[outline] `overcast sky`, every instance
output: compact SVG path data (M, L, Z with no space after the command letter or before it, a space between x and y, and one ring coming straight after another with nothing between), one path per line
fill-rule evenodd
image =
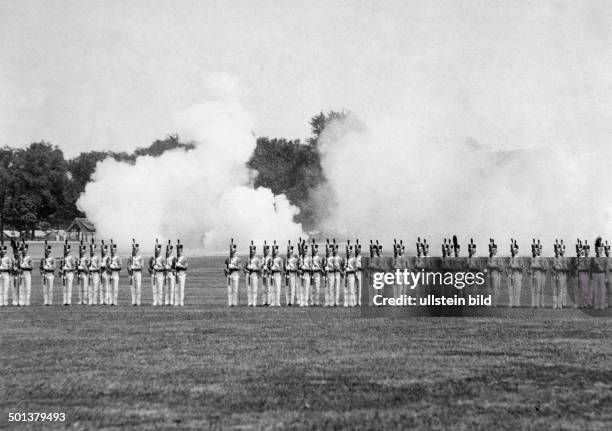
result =
M421 125L423 133L440 137L470 137L483 144L500 147L607 144L612 133L612 2L548 1L383 1L160 1L48 1L0 0L0 145L23 146L41 138L61 146L69 156L88 149L130 150L176 130L175 116L211 95L204 84L210 73L227 73L238 81L243 103L255 118L255 133L260 136L307 137L309 116L321 110L349 108L368 122L391 117Z

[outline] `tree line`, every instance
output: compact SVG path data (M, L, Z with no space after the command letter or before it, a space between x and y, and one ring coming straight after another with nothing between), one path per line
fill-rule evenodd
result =
M132 152L91 151L82 153L71 159L66 160L62 151L58 146L44 141L30 144L27 148L13 148L6 146L0 148L0 233L7 229L33 234L34 229L44 230L65 228L75 217L85 217L75 204L92 176L98 162L110 157L123 162L134 163L139 156L159 156L167 151L178 148L190 150L196 147L194 143L181 141L178 135L172 134L152 143L148 148L138 148ZM291 203L301 209L295 220L311 230L316 225L320 215L312 203L316 188L325 181L321 167L320 156L317 145L321 132L330 121L343 117L345 113L332 111L326 114L322 112L310 118L312 136L304 143L294 139L259 137L254 151L247 165L258 173L253 186L270 188L274 194L285 194Z

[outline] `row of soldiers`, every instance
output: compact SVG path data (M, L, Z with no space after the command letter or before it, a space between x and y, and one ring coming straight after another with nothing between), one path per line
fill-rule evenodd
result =
M100 246L101 254L97 253L98 245L93 238L89 245L81 241L78 248L78 259L71 254L71 245L66 241L63 246L63 254L61 258L52 257L52 246L45 240L44 255L39 266L42 280L43 302L44 306L53 305L54 280L57 273L61 279L64 306L72 305L73 287L76 278L79 305L117 305L122 261L117 252L117 246L111 238L110 245L102 241ZM162 254L162 246L156 238L154 249L154 256L149 259L148 269L151 279L153 305L184 305L184 291L188 264L183 252L183 245L177 240L176 256L172 255L174 246L168 241L164 258ZM13 305L30 306L32 268L32 259L28 251L28 244L12 240L13 258L7 254L7 248L4 244L0 245L0 306L9 306L9 292L12 293ZM127 262L127 270L129 278L132 306L141 305L141 293L142 273L144 266L139 244L132 239L132 252Z
M524 274L531 280L531 307L537 308L544 307L544 288L547 275L552 275L553 301L552 308L562 308L567 306L567 288L570 277L574 276L577 280L576 287L573 293L575 308L607 309L608 299L612 298L607 292L611 281L612 262L610 258L610 245L599 237L595 240L595 257L589 257L591 247L586 240L576 240L576 259L565 258L566 246L563 240L555 240L553 246L554 258L550 259L542 256L543 247L540 240L533 239L531 246L531 258L519 258L519 245L515 238L510 240L510 257L497 256L498 247L493 238L488 243L488 257L484 259L476 257L476 245L472 238L468 244L468 258L460 258L460 247L457 236L443 240L442 247L442 258L438 266L434 266L429 253L429 245L426 240L418 238L416 246L417 255L411 262L405 255L405 248L402 241L394 240L394 256L390 265L382 255L382 247L377 243L371 243L371 261L369 267L372 271L381 272L392 270L431 271L435 269L446 272L481 272L487 275L488 281L487 286L494 306L498 305L502 276L508 277L508 307L517 307L521 305L520 301ZM401 286L395 286L394 297L404 293Z
M348 308L361 305L362 280L361 249L358 239L354 245L347 241L344 259L339 255L339 244L334 240L325 242L325 256L319 255L319 246L313 238L310 242L300 238L295 245L288 241L285 260L279 254L279 246L275 240L271 246L265 240L262 250L264 256L257 256L257 248L251 240L248 260L243 263L237 254L237 247L232 238L229 248L229 256L225 261L224 272L227 279L228 299L228 306L238 306L238 296L240 273L245 272L247 296L247 306L257 306L259 285L261 279L263 291L262 306L281 306L281 288L284 280L286 306L322 306L329 307L341 305L340 294L343 290L343 305Z

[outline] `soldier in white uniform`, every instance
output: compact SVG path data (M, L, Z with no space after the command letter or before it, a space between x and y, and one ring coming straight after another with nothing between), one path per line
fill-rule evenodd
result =
M553 309L557 308L560 309L566 305L567 283L570 269L568 260L564 256L566 248L562 239L560 243L557 239L554 245L555 258L552 266L552 270L554 278L553 293Z
M309 306L310 293L311 289L311 280L312 262L312 258L308 252L308 244L304 241L301 246L301 259L300 266L301 280L300 293L298 301L300 306L303 307Z
M342 282L342 274L344 270L344 260L338 254L339 244L335 243L335 240L333 240L333 254L332 259L334 267L335 277L335 284L333 288L332 296L333 300L333 306L340 306L340 290Z
M71 305L72 291L76 266L76 261L71 254L71 246L65 241L63 252L63 257L60 262L60 274L62 281L63 304L67 306Z
M0 244L0 249L0 306L9 306L9 293L11 286L11 271L13 266L12 259L7 252L7 248L4 244Z
M354 263L355 271L356 295L356 305L361 307L362 285L362 274L361 245L356 239L355 252L355 265Z
M90 254L88 270L89 278L89 299L91 305L97 305L98 301L99 292L100 286L100 258L96 252L96 245L93 239L90 245ZM100 303L102 306L103 302L102 299L100 294Z
M294 253L294 246L289 243L287 247L286 270L286 303L289 307L295 304L296 294L296 284L298 280L298 270L299 260L298 256Z
M347 242L346 249L346 259L344 271L345 275L344 292L344 307L353 307L356 305L355 290L355 259L353 250L353 246Z
M174 305L184 307L184 296L186 280L186 274L188 267L188 263L186 258L183 254L183 244L180 243L180 240L177 240L176 251L177 249L177 254L175 267L176 271L176 280L177 284L176 289L176 293L174 301Z
M88 272L89 262L89 258L86 254L86 247L81 240L79 247L79 257L77 265L78 287L79 304L85 305L87 303L92 306L93 302L93 298L89 296L89 289L88 282L89 276Z
M21 248L21 256L20 268L22 275L22 287L20 290L21 295L20 300L20 305L30 306L31 290L32 270L33 268L32 263L32 259L28 252L28 245L23 241Z
M323 271L325 264L325 259L318 254L318 247L313 238L311 247L312 259L312 274L314 289L312 289L312 296L311 305L316 306L320 305L321 284L321 280L324 274Z
M122 268L122 263L120 257L116 253L117 249L117 245L113 243L111 238L110 245L110 249L111 253L109 267L111 271L111 280L110 305L117 306L118 302L118 294L119 288L120 272Z
M165 260L161 252L162 246L156 240L155 249L155 255L153 263L153 270L154 278L152 295L153 299L152 304L154 306L161 306L163 303L163 295L165 272Z
M541 256L542 246L539 239L537 243L535 239L533 239L532 248L532 260L530 269L532 278L531 289L531 308L537 308L544 307L544 287L546 279L546 274L548 270L547 264Z
M260 258L256 256L256 247L251 240L251 244L249 247L249 259L245 267L247 291L247 306L252 306L256 308L257 304L258 281L261 268Z
M100 270L102 285L100 295L101 293L100 303L104 305L110 305L111 301L110 296L111 291L110 284L111 279L110 262L110 257L108 254L108 246L101 240L101 249Z
M506 275L510 278L509 289L509 307L520 307L520 302L522 286L522 281L524 268L518 256L519 247L515 239L511 239L510 249L511 253L510 261L506 269ZM492 297L492 305L497 307L497 296Z
M402 272L408 268L406 259L404 255L405 247L402 240L398 243L396 239L394 239L393 250L394 248L394 253L393 268L394 272L398 271ZM399 283L395 282L393 286L393 298L400 298L404 291L403 287L404 287L403 283ZM444 255L444 248L443 250L443 257Z
M53 288L55 268L55 259L51 255L52 247L45 242L45 257L41 261L40 267L43 283L43 302L45 306L52 305L53 295Z
M238 306L239 277L241 265L240 259L237 255L237 246L232 239L230 243L229 257L225 262L224 272L227 279L228 295L228 306Z
M332 255L333 245L330 244L329 239L327 239L326 246L326 253L325 264L324 268L326 276L326 282L324 288L325 292L324 293L324 306L326 307L333 306L334 302L334 297L333 292L335 287L335 283L336 273L335 273L333 256Z
M165 298L164 304L169 306L174 304L176 283L176 258L173 254L173 247L169 240L166 247L165 268Z
M138 245L133 239L132 244L132 252L128 266L130 272L131 284L131 297L133 306L141 306L142 284L143 257L140 253L139 243Z
M263 305L266 306L272 305L272 292L273 288L272 271L272 257L270 254L270 247L264 240L263 253L263 259L261 267L263 295Z
M282 282L282 274L285 269L283 258L278 255L279 246L276 244L275 240L272 249L272 259L271 263L272 281L273 282L271 298L270 302L270 306L280 307L281 288Z

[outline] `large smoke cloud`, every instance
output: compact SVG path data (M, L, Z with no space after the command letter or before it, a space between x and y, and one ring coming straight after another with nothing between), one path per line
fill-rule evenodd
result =
M464 246L471 236L477 241L479 254L485 254L489 236L495 238L506 255L510 238L518 238L522 254L529 254L531 237L542 238L546 254L552 254L552 244L555 238L566 238L569 251L577 236L593 241L596 236L609 234L611 226L610 206L606 199L612 191L612 187L604 174L611 154L604 148L576 149L565 147L504 150L491 149L470 138L449 138L437 139L419 132L419 128L406 121L383 120L366 124L349 114L345 120L332 122L324 131L320 140L322 163L335 204L326 210L330 213L325 227L344 233L350 237L377 238L388 244L395 237L407 240L409 249L413 251L417 236L426 237L432 245L434 254L439 254L441 239L457 234Z
M254 240L260 244L264 239L284 241L303 235L301 226L292 221L298 209L290 204L284 195L274 196L269 189L261 188L255 189L250 185L253 173L245 167L257 143L252 132L253 120L238 101L236 87L231 79L221 75L213 78L209 84L211 97L209 101L192 107L177 116L177 124L182 137L195 140L196 148L190 151L178 150L167 152L159 157L139 157L134 165L123 163L108 159L100 163L78 204L97 227L99 237L112 238L125 247L132 237L145 244L155 238L174 240L179 237L192 249L204 249L209 252L224 251L231 236L246 248L247 241Z

